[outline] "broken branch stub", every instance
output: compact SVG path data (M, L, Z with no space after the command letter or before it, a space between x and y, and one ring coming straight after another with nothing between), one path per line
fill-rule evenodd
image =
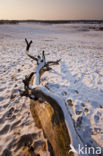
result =
M25 37L25 41L27 45L26 50L27 51L29 51L29 49L32 43L34 43L32 41L32 39L29 43Z

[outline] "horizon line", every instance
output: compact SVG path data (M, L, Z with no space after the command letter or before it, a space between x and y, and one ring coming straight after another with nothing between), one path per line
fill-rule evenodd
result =
M31 19L28 19L24 20L0 20L0 24L12 24L27 23L37 23L52 24L73 24L74 22L74 24L78 23L91 24L97 24L95 23L99 24L103 24L103 20L89 20L91 19L87 20L37 20Z
M0 21L103 21L103 19L0 19Z

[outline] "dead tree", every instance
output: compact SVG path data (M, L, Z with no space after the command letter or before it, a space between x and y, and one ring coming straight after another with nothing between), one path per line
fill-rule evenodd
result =
M29 54L29 51L32 41L28 42L26 38L25 40L27 45L26 48L26 55L28 56L35 61L36 61L37 65L35 71L30 74L30 75L25 77L25 80L23 80L24 86L25 91L20 91L21 96L26 96L30 98L30 104L31 112L36 124L39 128L42 128L45 135L55 156L71 156L76 154L72 152L69 153L71 143L77 150L78 144L82 144L80 139L76 132L71 118L65 106L65 104L62 98L53 93L47 88L46 87L41 85L40 82L41 75L46 71L52 70L51 69L51 65L58 65L60 61L60 60L55 61L51 61L47 62L45 57L45 53L43 50L42 55L43 56L37 55L39 56L35 57Z

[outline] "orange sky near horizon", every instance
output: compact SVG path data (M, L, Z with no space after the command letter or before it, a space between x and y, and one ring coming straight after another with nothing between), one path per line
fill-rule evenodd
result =
M0 0L0 19L21 19L19 20L27 19L46 20L67 20L86 19L99 19L103 20L103 0Z

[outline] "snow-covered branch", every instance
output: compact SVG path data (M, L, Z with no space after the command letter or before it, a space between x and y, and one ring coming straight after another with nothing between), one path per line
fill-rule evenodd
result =
M29 49L32 42L33 41L28 42L26 38L25 40L27 45L26 50L26 54L31 58L36 61L37 61L37 65L34 72L31 73L30 76L24 78L26 79L23 80L24 86L25 91L20 91L21 95L22 96L26 96L30 98L31 99L33 99L35 107L33 107L34 111L32 112L36 112L41 124L47 138L51 144L53 148L54 152L56 156L63 156L71 155L67 153L70 150L71 144L73 145L76 150L79 143L83 148L83 145L78 135L75 130L72 119L71 119L70 115L67 111L65 104L62 98L51 92L45 87L40 84L40 79L42 74L46 71L52 70L51 69L50 65L58 65L60 61L61 60L54 61L50 61L46 62L45 53L44 51L43 51L41 56L39 56L35 57L29 54ZM47 102L46 103L46 107L43 109L40 104L40 100L41 98L43 103ZM31 78L32 80L32 86L31 83ZM72 156L74 155L76 154L72 154ZM58 134L59 131L60 134ZM49 130L48 128L49 125Z

